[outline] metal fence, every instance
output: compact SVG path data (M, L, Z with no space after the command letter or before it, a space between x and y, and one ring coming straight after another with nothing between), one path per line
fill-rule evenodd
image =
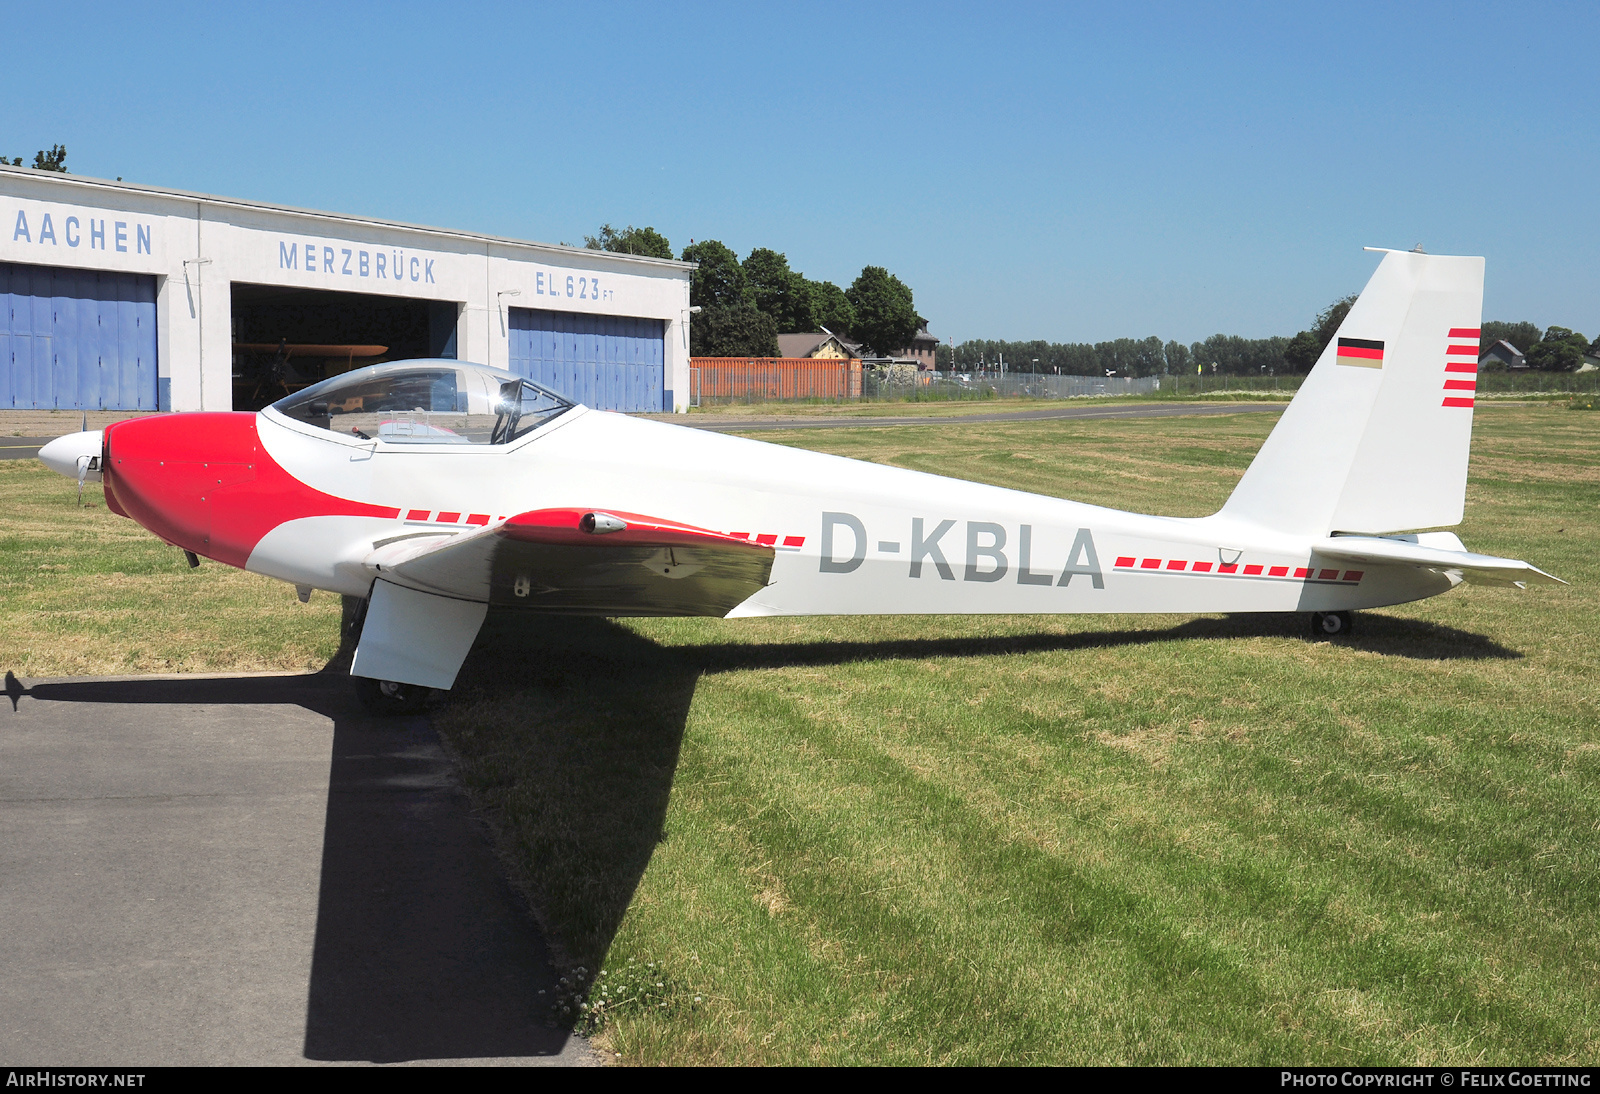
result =
M1098 396L1149 394L1157 390L1159 377L1107 377L1018 373L974 373L921 371L910 374L889 369L882 374L868 374L863 383L864 393L883 398L971 399L994 398L1030 398L1053 399Z
M1001 398L1061 399L1092 396L1135 395L1185 396L1269 393L1294 394L1305 378L1298 375L1270 376L1188 375L1117 377L988 372L920 371L909 365L874 366L855 360L795 358L692 358L690 373L690 404L696 406L722 403L923 400L934 401ZM1479 394L1600 393L1600 373L1519 372L1479 372L1476 387Z

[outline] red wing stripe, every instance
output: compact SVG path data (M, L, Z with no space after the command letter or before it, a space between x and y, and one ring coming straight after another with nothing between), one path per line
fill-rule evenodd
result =
M1191 572L1210 572L1213 566L1212 562L1194 562L1191 568Z
M436 519L440 523L454 523L458 521L461 515L459 512L440 512Z
M1472 408L1475 401L1471 398L1448 397L1443 399L1443 407L1459 407Z
M1141 568L1146 569L1159 569L1161 565L1162 560L1153 558L1147 558L1142 561Z
M1298 567L1294 572L1294 577L1299 578L1306 578L1310 577L1312 572L1309 568L1303 567Z
M1446 355L1464 355L1471 356L1475 358L1480 354L1477 345L1450 345L1446 351Z
M1237 571L1238 567L1238 563L1225 563L1218 566L1218 573L1224 573L1231 574Z
M1481 328L1451 328L1447 336L1451 338L1470 338L1477 339L1481 337Z
M467 517L466 523L476 525L487 525L490 519L488 514L472 514Z
M1115 567L1133 567L1136 562L1135 558L1127 556L1121 556L1116 559Z
M1187 565L1187 561L1172 560L1167 563L1166 569L1180 571L1185 569Z
M1288 567L1284 566L1274 566L1269 568L1268 572L1268 576L1275 577L1280 577L1287 576L1288 572Z
M790 535L784 538L783 543L784 547L801 547L804 543L805 537L801 536Z
M1475 391L1475 380L1469 380L1447 379L1444 384L1443 390L1456 390Z
M410 510L405 518L409 521L427 521L431 514L431 510Z
M763 546L772 546L777 543L778 536L775 534L761 534L756 537L756 542Z
M1446 365L1446 373L1466 373L1475 374L1477 370L1476 364L1467 364L1454 363Z

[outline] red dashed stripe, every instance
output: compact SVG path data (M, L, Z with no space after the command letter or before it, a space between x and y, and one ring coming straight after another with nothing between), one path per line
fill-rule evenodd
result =
M1457 407L1472 408L1475 401L1471 398L1452 398L1448 397L1443 399L1442 404L1445 407Z
M734 538L749 540L753 539L759 545L782 549L797 550L801 548L805 541L805 537L796 535L783 535L781 546L779 544L780 534L766 533L754 535L746 530L727 533Z
M1474 345L1452 345L1447 348L1446 353L1447 356L1470 356L1476 359L1478 355L1478 347L1475 343Z
M1474 374L1478 371L1476 363L1469 364L1459 363L1447 364L1445 371L1448 373L1467 373Z
M431 510L413 510L408 511L406 519L409 521L427 521L431 514Z
M1448 337L1453 338L1466 338L1479 339L1481 336L1481 328L1451 328L1448 333Z
M1240 574L1240 563L1214 563L1207 561L1169 560L1131 556L1117 556L1114 568L1207 574L1229 575ZM1342 578L1340 569L1318 569L1303 566L1294 568L1293 577L1300 580L1360 582L1364 575L1364 571L1344 571ZM1289 576L1289 566L1243 565L1241 576L1261 576L1281 578Z
M1475 380L1467 380L1449 379L1445 381L1444 390L1452 390L1475 391Z
M476 525L484 526L489 522L489 518L488 514L472 514L466 518L466 523Z
M441 523L454 523L458 521L461 515L459 512L440 512L435 520Z

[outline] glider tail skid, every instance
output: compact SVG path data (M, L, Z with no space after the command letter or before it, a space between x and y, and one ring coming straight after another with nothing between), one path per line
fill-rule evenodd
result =
M1463 515L1479 347L1484 259L1389 250L1220 513L1222 521L1310 539L1318 556L1370 565L1401 564L1484 584L1559 583L1525 562L1468 553L1453 532L1395 535L1408 530L1458 525Z

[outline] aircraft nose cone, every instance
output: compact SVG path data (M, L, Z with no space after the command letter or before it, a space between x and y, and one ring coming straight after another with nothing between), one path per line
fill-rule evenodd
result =
M54 439L41 448L38 458L52 469L75 480L79 478L80 470L87 462L88 458L101 456L103 431L95 430L72 434Z

